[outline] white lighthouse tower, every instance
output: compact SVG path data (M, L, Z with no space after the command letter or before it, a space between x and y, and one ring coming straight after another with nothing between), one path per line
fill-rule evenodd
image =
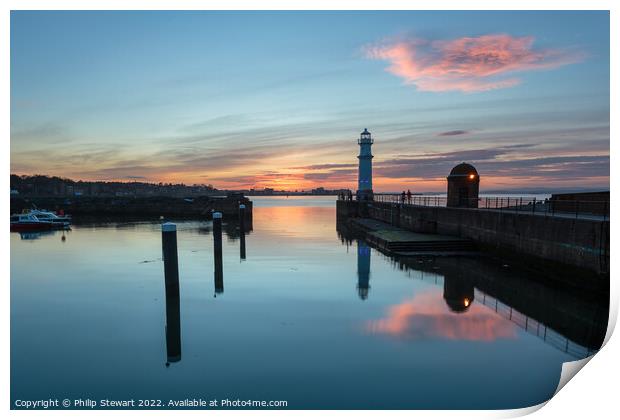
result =
M357 200L372 200L373 191L372 190L372 160L373 156L371 152L371 147L374 142L371 136L371 133L365 128L358 139L358 143L360 147L360 152L358 157L359 161L358 183Z

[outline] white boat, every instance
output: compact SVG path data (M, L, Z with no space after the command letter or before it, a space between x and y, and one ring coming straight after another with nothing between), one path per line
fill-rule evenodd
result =
M15 214L10 216L10 230L13 232L38 231L49 230L54 228L54 224L48 221L44 221L40 220L35 216L30 214Z
M27 214L34 216L40 221L52 223L53 227L69 227L71 223L71 217L67 215L58 215L55 213L50 211L34 209L35 210L30 210Z

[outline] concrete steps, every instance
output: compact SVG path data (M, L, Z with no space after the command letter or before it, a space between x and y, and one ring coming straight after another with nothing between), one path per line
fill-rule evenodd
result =
M444 255L449 252L451 255L466 254L476 251L476 245L470 240L451 236L431 234L418 233L396 227L386 223L371 219L357 218L350 221L354 227L364 232L368 242L385 252L393 254L406 255L416 254L417 255Z

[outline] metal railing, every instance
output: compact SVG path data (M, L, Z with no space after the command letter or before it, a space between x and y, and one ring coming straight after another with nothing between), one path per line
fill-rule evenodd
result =
M512 307L485 293L475 288L475 300L485 306L493 310L500 315L514 323L529 333L537 337L550 344L554 347L570 355L579 359L585 358L597 352L597 350L583 346L569 339L563 335L542 323L518 311Z
M461 199L454 207L489 209L501 211L538 214L542 215L577 218L583 217L609 220L610 202L606 201L564 200L537 199L536 197L522 197L492 196L470 199ZM447 207L447 196L436 196L389 194L373 194L373 201L377 202L430 207Z

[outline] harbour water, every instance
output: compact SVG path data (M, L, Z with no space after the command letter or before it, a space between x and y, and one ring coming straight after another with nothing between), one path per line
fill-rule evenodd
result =
M490 258L418 258L396 259L383 255L349 232L336 229L335 197L255 197L252 229L243 239L233 223L224 227L223 283L215 283L211 221L177 221L180 292L178 307L165 298L160 222L120 222L100 224L76 224L71 231L36 235L11 234L11 400L64 399L160 399L165 409L169 400L199 399L287 401L289 409L387 408L391 409L516 408L539 404L554 395L563 363L595 353L606 327L607 302L558 290L538 275ZM169 318L176 311L181 318Z

